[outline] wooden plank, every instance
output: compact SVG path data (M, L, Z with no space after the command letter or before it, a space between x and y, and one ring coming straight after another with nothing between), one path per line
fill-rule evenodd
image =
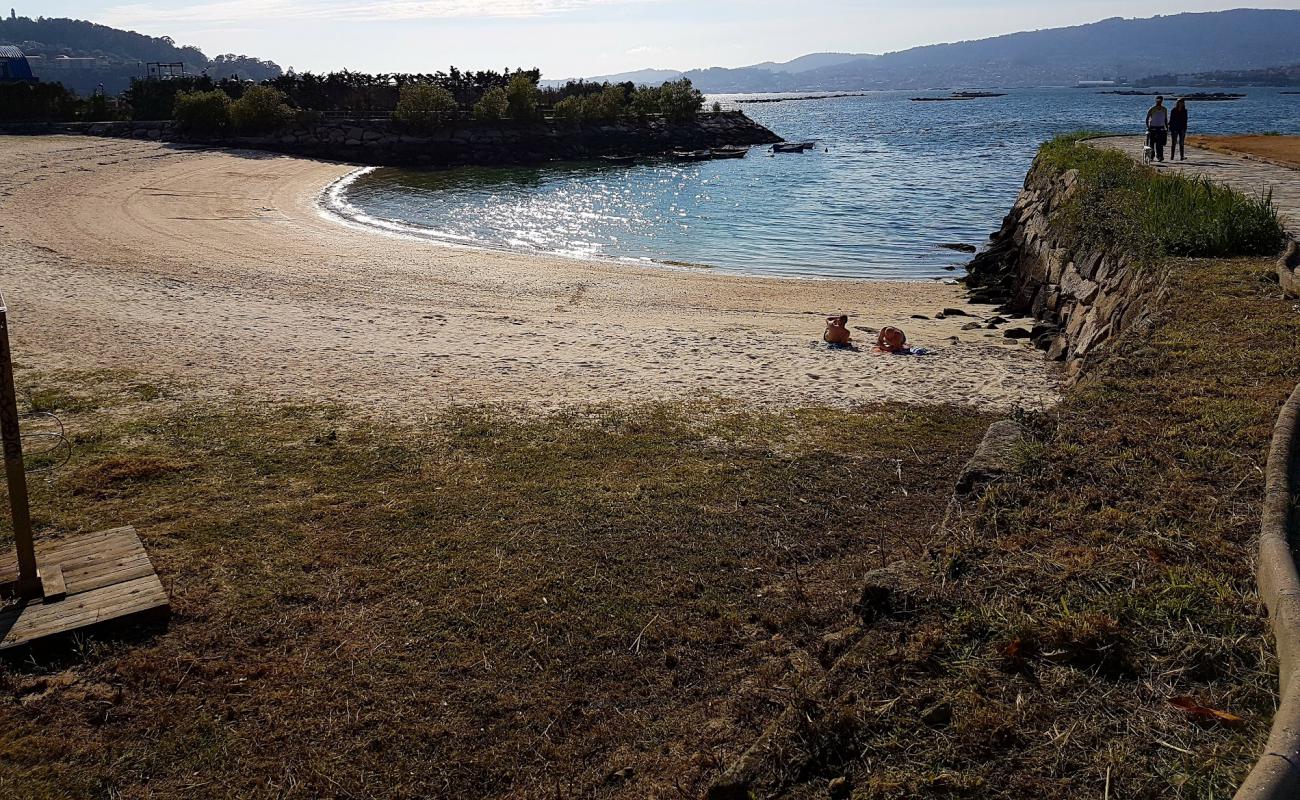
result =
M116 584L50 604L34 602L21 609L0 616L0 630L6 629L0 644L1 650L27 643L43 637L149 610L165 608L168 604L166 594L155 574L121 584Z
M88 562L84 560L78 560L59 562L70 584L80 578L91 576L130 565L149 561L147 554L141 551L128 555L109 559L105 559Z
M56 565L51 567L38 567L38 574L41 578L43 599L47 603L62 600L68 594L63 572L60 566Z
M78 536L43 541L37 548L38 560L42 575L49 577L50 588L55 588L56 574L61 575L65 596L56 602L53 594L43 600L39 598L0 614L0 650L21 646L41 638L108 621L168 607L169 599L136 532L130 526Z
M123 568L112 572L102 573L90 578L81 579L76 586L76 593L85 593L118 583L124 583L142 577L155 574L153 567L146 561L145 563Z
M116 539L121 537L134 535L134 529L129 526L84 534L66 535L44 538L38 542L36 549L38 556L56 554L67 548L77 547L106 539ZM16 568L16 556L10 552L0 556L0 569Z
M46 540L37 545L37 562L61 562L88 553L101 551L112 542L123 541L128 543L133 539L138 542L138 537L131 528L121 528L75 537L65 537L55 540ZM0 557L0 582L16 578L18 573L16 559L11 553Z
M54 560L63 561L89 554L105 552L124 547L141 547L137 536L129 530L115 532L111 535L93 536L71 542L60 542L55 546L38 548L37 554L38 560Z
M37 554L38 562L68 564L75 561L90 561L145 551L133 529L128 527L89 535L70 541L61 541L55 546L38 547ZM16 567L12 562L7 570L0 568L0 582L6 577L16 576Z
M60 556L70 548L78 548L108 539L134 539L138 541L138 536L131 525L90 533L45 538L37 543L36 550L38 557ZM0 554L0 573L9 569L16 569L16 556L12 553Z

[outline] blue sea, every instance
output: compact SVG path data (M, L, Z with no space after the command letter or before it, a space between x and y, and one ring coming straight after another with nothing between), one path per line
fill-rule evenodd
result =
M914 102L909 98L946 92L875 92L858 96L741 105L748 115L789 140L817 140L817 149L800 155L773 155L757 147L745 159L687 163L651 159L630 167L590 163L569 163L523 168L465 168L435 173L381 169L363 174L337 194L335 209L364 223L449 244L649 264L690 265L750 275L863 279L926 279L947 277L969 257L940 247L944 242L982 245L1014 201L1038 145L1058 133L1083 129L1138 134L1153 98L1104 94L1094 89L1005 90L1006 96L951 102ZM1248 95L1239 101L1188 102L1191 133L1300 132L1300 97L1272 89L1225 89ZM727 106L750 96L711 96Z

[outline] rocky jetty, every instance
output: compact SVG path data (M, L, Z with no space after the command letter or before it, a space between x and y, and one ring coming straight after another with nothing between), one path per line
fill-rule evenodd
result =
M998 231L992 235L990 246L970 262L966 279L972 302L1000 304L1006 311L1032 315L1037 322L1026 335L1052 359L1065 362L1067 379L1077 378L1089 356L1110 339L1143 320L1161 290L1158 270L1141 268L1127 253L1100 250L1086 253L1071 252L1054 231L1053 218L1076 189L1078 174L1074 169L1058 173L1036 162L1027 175L1023 190Z
M677 149L705 149L736 145L753 145L777 143L783 139L740 112L703 113L696 120L678 122L661 119L578 125L549 121L526 124L508 123L466 123L425 133L407 131L388 119L329 120L287 129L271 135L215 138L188 136L169 121L151 122L114 122L45 126L39 132L67 132L109 137L221 145L383 166L446 167L465 165L501 165L595 158L607 155L653 155Z

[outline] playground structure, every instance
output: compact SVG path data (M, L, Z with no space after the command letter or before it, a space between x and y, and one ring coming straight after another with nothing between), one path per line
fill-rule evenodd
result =
M169 599L135 530L129 526L87 534L34 541L28 503L27 480L9 339L8 310L0 294L0 431L16 553L10 558L0 558L0 595L5 599L0 608L0 652L48 637L75 631L99 624L146 614L167 614Z
M183 62L146 62L146 77L150 80L161 80L185 76L185 66Z

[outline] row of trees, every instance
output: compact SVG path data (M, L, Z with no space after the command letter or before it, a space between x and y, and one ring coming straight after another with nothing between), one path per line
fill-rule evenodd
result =
M505 90L513 78L520 75L536 86L540 78L539 70L463 71L453 67L446 72L422 73L363 73L346 70L325 74L291 72L269 81L270 85L284 93L290 103L297 107L325 112L390 113L395 111L403 89L410 86L438 87L448 92L460 107L471 108L489 91L497 88Z
M554 107L557 118L573 122L594 121L611 121L627 117L643 118L657 114L676 121L688 120L698 114L704 103L704 95L693 87L689 79L683 78L676 81L667 82L658 87L637 87L626 84L605 84L598 91L571 95L559 101ZM720 107L715 103L714 111Z
M663 116L677 121L693 118L703 106L704 96L685 79L653 87L604 83L571 82L561 87L540 87L536 70L464 73L455 70L427 75L370 75L348 71L321 76L308 73L283 76L260 83L191 75L162 80L135 79L116 101L93 97L83 101L56 83L21 85L4 91L16 95L10 102L0 104L0 119L37 119L57 121L124 118L139 120L176 119L197 132L250 131L272 123L287 124L296 117L312 118L328 112L392 114L397 121L412 129L431 129L466 117L482 121L507 120L522 123L534 121L550 112L558 119L572 124ZM251 129L242 123L240 109L251 104L277 109L260 116ZM241 106L246 94L254 97Z
M15 82L11 83L0 83L0 122L61 121L100 121L120 118L117 103L101 94L82 99L58 83Z
M400 124L416 132L436 129L468 116L477 121L509 121L526 124L543 117L548 93L537 86L536 72L515 72L501 85L488 85L467 108L449 88L436 82L407 82L398 88L393 117ZM298 115L318 115L323 109L301 107L272 80L258 86L221 84L195 87L174 96L174 118L186 131L207 135L227 133L254 134L271 131L292 123ZM661 115L677 121L692 119L703 106L703 95L685 79L653 87L635 87L622 84L582 85L582 91L571 90L553 105L554 116L566 122L605 121ZM136 102L142 101L146 92L157 91L158 81L137 86Z
M283 93L271 86L258 85L247 88L236 100L220 89L179 93L175 100L174 119L185 132L207 136L231 133L253 135L272 132L289 126L296 119L296 112L286 103Z
M571 119L612 119L627 115L664 115L686 119L701 109L704 97L685 80L673 82L660 87L639 87L630 82L615 84L574 81L558 87L539 87L539 70L471 71L465 73L453 67L446 72L369 74L347 71L319 75L312 73L290 73L267 82L284 93L292 106L319 111L396 113L403 116L461 111L472 112L477 118L499 118L504 116L520 120L532 119L538 109L555 109L556 113ZM510 109L499 113L503 100Z
M676 122L695 118L703 106L704 96L685 79L666 83L658 87L638 87L631 83L613 84L595 84L574 82L560 88L540 89L530 73L513 74L504 87L493 86L484 91L469 111L475 120L508 120L523 122L535 120L543 114L543 109L550 108L557 119L574 124L585 122L609 122L625 118L645 119L652 116L663 116ZM394 118L409 127L424 128L435 127L459 116L465 110L452 92L440 85L429 83L410 83L400 87Z

